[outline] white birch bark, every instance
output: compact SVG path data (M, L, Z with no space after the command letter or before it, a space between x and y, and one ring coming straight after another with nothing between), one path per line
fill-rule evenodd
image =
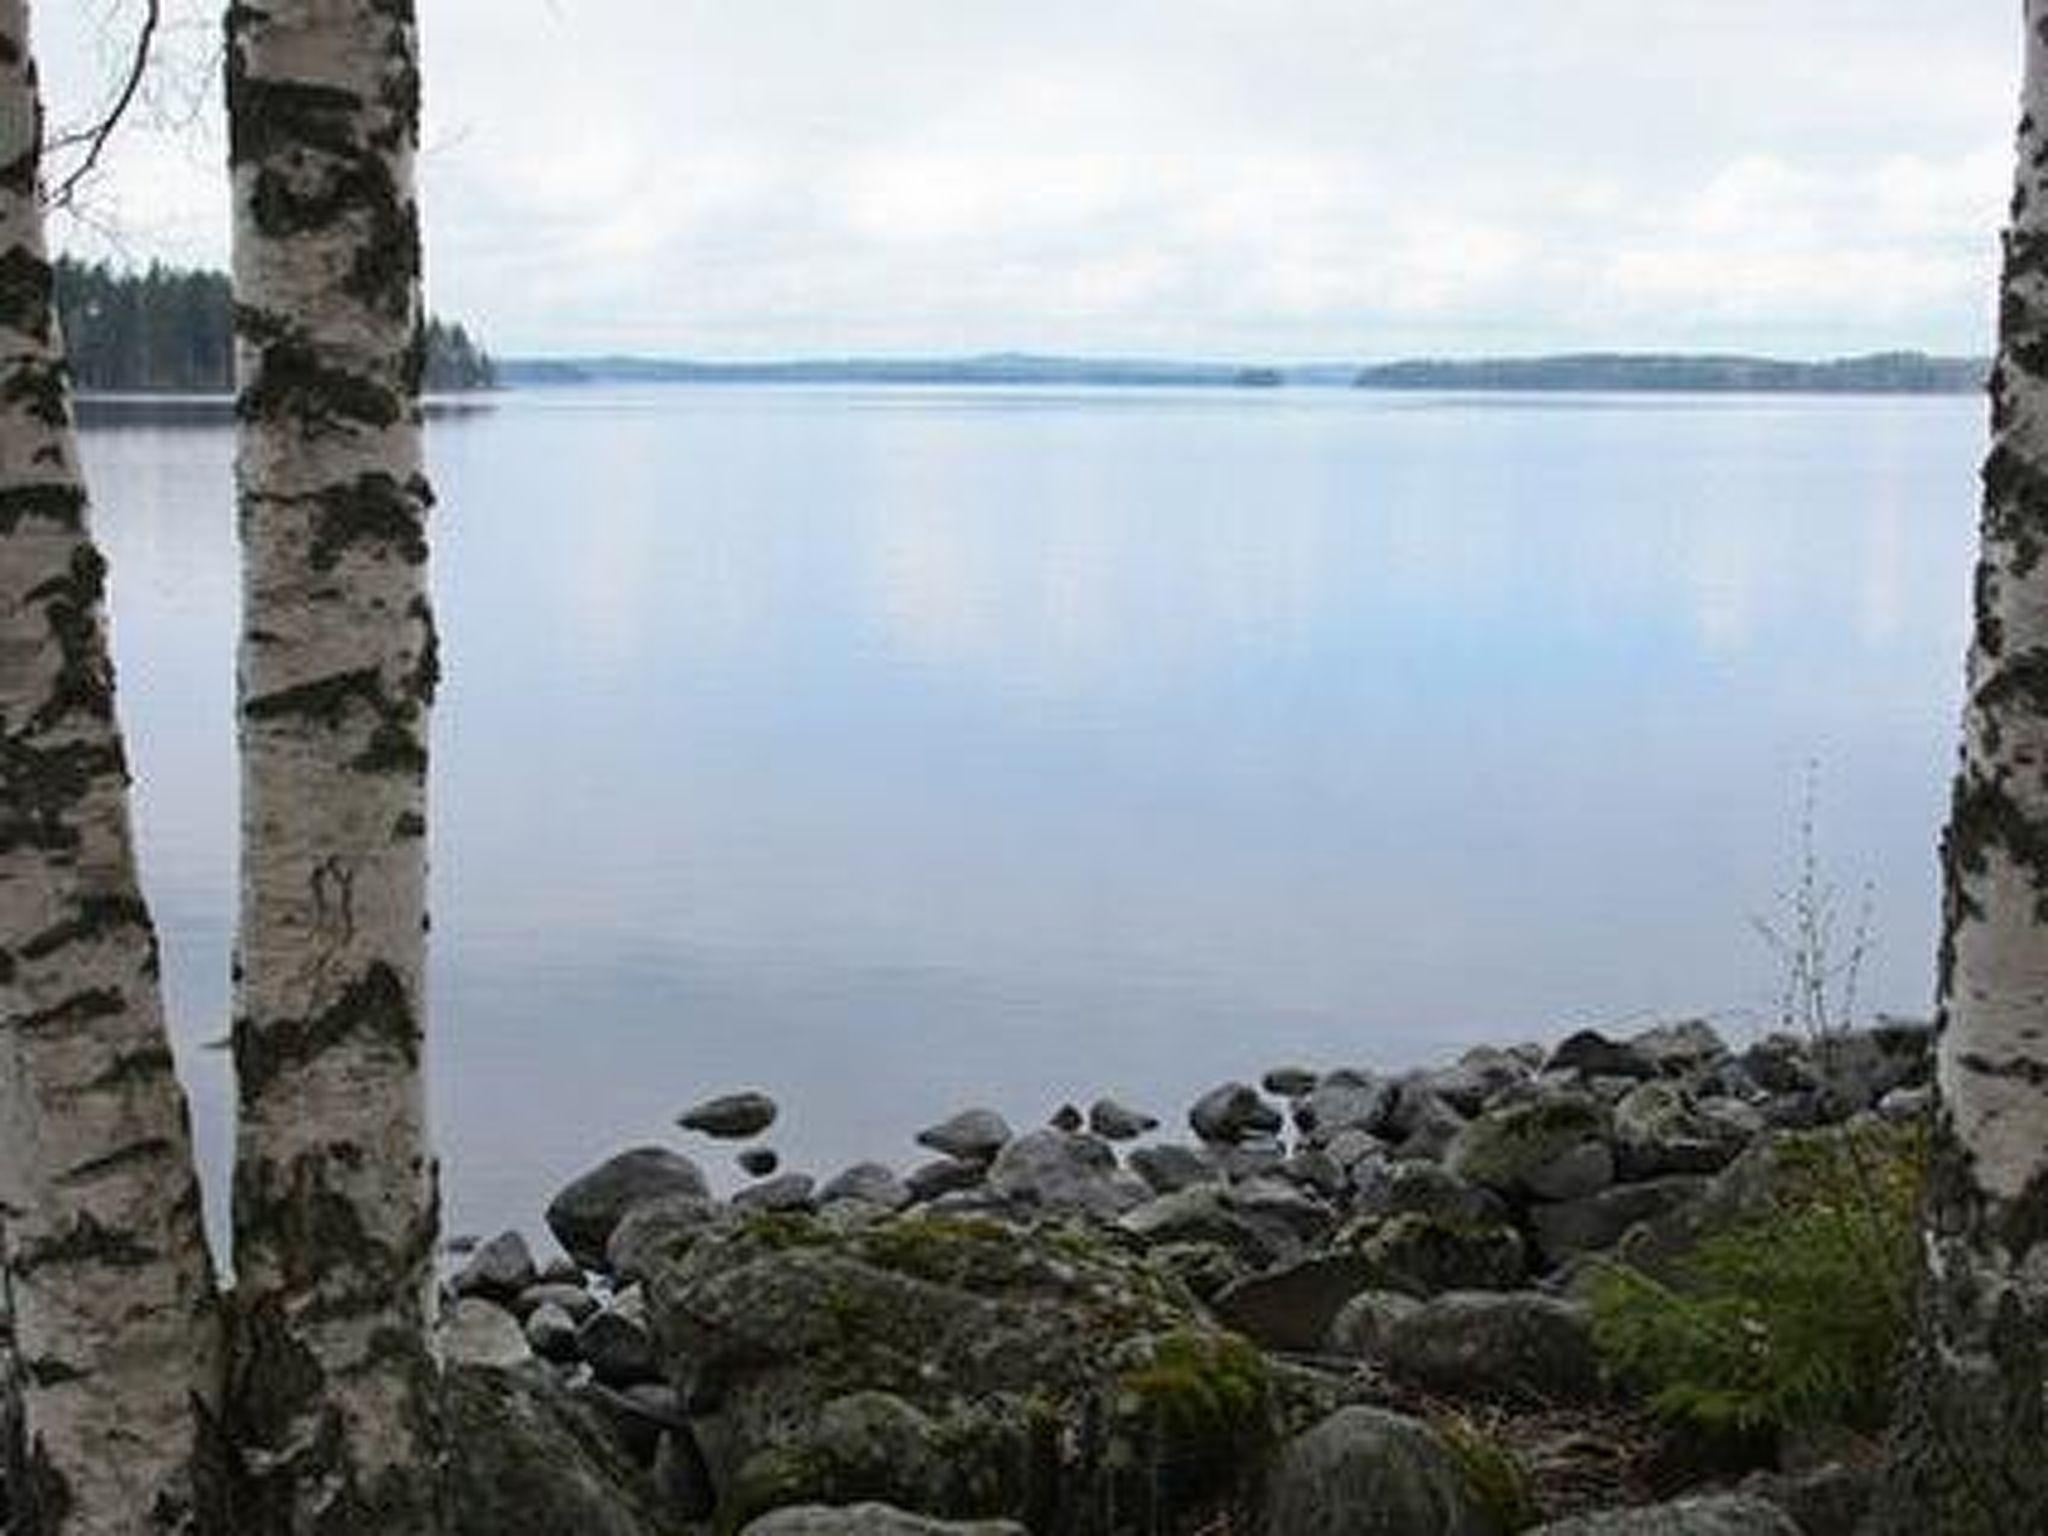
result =
M1885 1531L2048 1532L2048 1149L2048 0L2024 0L2025 66L2016 183L2005 249L1998 351L1991 385L1992 444L1987 458L1961 755L1943 847L1944 913L1939 973L1938 1109L1929 1207L1921 1339L1901 1395L1892 1482L1876 1518Z
M421 1534L437 1529L438 1376L428 1337L437 1206L422 1083L426 732L437 663L425 572L427 506L419 417L420 247L412 178L419 98L412 0L257 0L228 10L228 62L239 390L238 495L245 570L240 686L243 848L234 1049L240 1111L235 1188L236 1328L235 1429L245 1462L239 1528L257 1532Z
M90 539L39 205L39 110L23 0L0 0L0 1031L0 1168L26 1458L9 1490L24 1530L75 1534L189 1530L197 1517L199 1451L218 1395L219 1333L184 1098L175 1077L161 1008L156 937L138 888L127 807L127 776L102 616L104 562Z

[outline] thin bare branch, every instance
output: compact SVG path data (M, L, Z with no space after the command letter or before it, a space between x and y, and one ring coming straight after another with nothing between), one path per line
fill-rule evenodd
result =
M51 208L70 209L80 186L96 167L118 125L136 101L146 75L162 13L161 0L144 0L144 13L130 57L128 69L118 93L96 123L55 137L48 148L56 149L84 148L76 165L44 195Z

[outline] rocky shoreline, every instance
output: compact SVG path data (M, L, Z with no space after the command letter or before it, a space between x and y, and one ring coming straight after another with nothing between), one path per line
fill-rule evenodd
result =
M538 1263L525 1237L508 1231L451 1260L444 1320L462 1532L645 1536L667 1533L1184 1533L1286 1536L1846 1536L1868 1497L1868 1444L1704 1443L1659 1419L1595 1344L1582 1282L1615 1256L1655 1274L1728 1220L1768 1210L1776 1167L1791 1142L1924 1118L1931 1058L1928 1026L1898 1020L1812 1039L1774 1034L1738 1050L1697 1020L1616 1038L1585 1030L1551 1046L1477 1047L1446 1066L1400 1074L1284 1067L1203 1094L1175 1138L1152 1112L1105 1099L1023 1131L972 1107L916 1135L931 1158L908 1171L865 1162L822 1181L782 1169L761 1138L778 1112L761 1092L720 1095L681 1115L689 1135L734 1146L753 1182L719 1201L690 1155L664 1146L625 1150L557 1193L544 1215L561 1257Z

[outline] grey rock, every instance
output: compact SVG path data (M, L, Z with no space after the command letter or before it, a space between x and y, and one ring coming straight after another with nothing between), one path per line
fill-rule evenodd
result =
M1244 1179L1229 1186L1224 1197L1232 1208L1254 1219L1279 1223L1303 1240L1321 1237L1336 1224L1335 1214L1330 1205L1281 1178L1276 1176Z
M816 1195L820 1206L847 1200L861 1201L888 1211L898 1210L911 1203L914 1197L906 1184L891 1168L876 1162L862 1162L847 1168L826 1182Z
M1784 1511L1762 1499L1737 1493L1676 1500L1670 1503L1607 1511L1551 1522L1536 1528L1527 1536L1800 1536L1799 1529Z
M648 1477L658 1499L684 1521L707 1522L716 1510L716 1490L702 1453L689 1427L684 1426L661 1431L657 1440Z
M1048 1124L1054 1129L1069 1133L1078 1133L1085 1128L1085 1118L1078 1107L1070 1103L1064 1103L1057 1108L1049 1118Z
M1190 1148L1175 1144L1164 1144L1140 1148L1130 1154L1129 1166L1155 1194L1169 1194L1216 1180L1220 1171L1201 1154Z
M1287 1160L1286 1148L1278 1139L1267 1137L1253 1137L1242 1142L1213 1144L1207 1150L1207 1156L1213 1167L1227 1180L1238 1181L1277 1176Z
M531 1350L518 1320L506 1308L480 1297L461 1297L443 1318L440 1329L440 1352L445 1360L458 1364L503 1368L517 1366L533 1359Z
M1300 1151L1285 1159L1277 1169L1279 1176L1334 1201L1346 1194L1350 1187L1350 1176L1345 1166L1325 1151L1314 1149Z
M779 1107L772 1098L761 1092L749 1090L715 1097L699 1103L677 1118L681 1126L720 1139L745 1139L767 1129L776 1119Z
M951 1522L912 1514L873 1502L849 1506L798 1506L777 1510L747 1525L740 1536L1029 1536L1024 1526L1005 1520Z
M775 1149L768 1147L757 1147L742 1151L735 1158L736 1165L751 1178L765 1178L775 1173L780 1165L780 1155Z
M513 1301L512 1309L517 1317L529 1318L534 1311L543 1306L555 1306L576 1322L598 1308L598 1301L580 1285L546 1282L530 1286Z
M1922 1120L1929 1114L1933 1101L1933 1089L1922 1087L1901 1087L1890 1089L1876 1101L1875 1110L1879 1117L1891 1123L1902 1124Z
M1233 1082L1220 1085L1201 1096L1189 1111L1189 1123L1198 1139L1210 1143L1234 1143L1252 1136L1273 1136L1283 1128L1281 1114L1247 1084Z
M1767 1035L1753 1043L1738 1058L1743 1073L1763 1091L1772 1094L1798 1093L1818 1087L1820 1079L1806 1041L1795 1035L1780 1032Z
M1120 1175L1114 1153L1106 1143L1090 1135L1064 1132L1049 1127L1023 1135L1005 1146L989 1169L988 1188L1006 1200L1039 1209L1113 1216L1144 1201L1145 1186Z
M538 1275L532 1253L520 1232L507 1230L477 1247L454 1277L451 1288L460 1296L480 1296L487 1299L508 1302L537 1281Z
M915 1139L918 1144L950 1157L983 1164L990 1162L1013 1137L1011 1127L1000 1114L988 1108L969 1108L919 1132Z
M1676 1174L1716 1172L1740 1154L1750 1138L1731 1116L1703 1113L1679 1084L1661 1079L1636 1086L1615 1105L1613 1117L1615 1155L1620 1176L1631 1180Z
M1380 1356L1386 1336L1393 1324L1416 1311L1423 1302L1403 1291L1373 1288L1360 1291L1347 1300L1330 1323L1323 1342L1325 1351L1344 1358L1369 1359Z
M1220 1185L1203 1183L1163 1195L1125 1211L1116 1221L1119 1229L1151 1245L1213 1243L1229 1251L1252 1268L1263 1268L1298 1254L1303 1244L1291 1226L1272 1217L1253 1215L1237 1208Z
M987 1170L984 1164L953 1157L943 1157L925 1162L908 1174L905 1181L915 1201L922 1202L933 1200L945 1195L975 1188L984 1182Z
M1309 1092L1317 1086L1319 1074L1312 1070L1297 1066L1281 1066L1267 1071L1262 1078L1261 1087L1268 1093L1287 1098L1297 1098Z
M765 1180L736 1192L730 1203L735 1209L749 1212L772 1213L810 1210L815 1204L815 1181L809 1174L790 1171Z
M633 1286L615 1297L611 1306L588 1317L577 1330L577 1351L590 1365L598 1381L619 1388L660 1378L640 1286Z
M564 1251L587 1269L603 1267L607 1241L623 1217L634 1207L660 1197L675 1194L708 1197L708 1187L698 1166L686 1157L664 1148L640 1147L621 1153L579 1177L555 1196L545 1214L547 1224Z
M1453 1396L1490 1398L1541 1405L1580 1404L1596 1401L1604 1391L1602 1371L1584 1310L1574 1304L1531 1292L1453 1292L1433 1299L1388 1327L1382 1346L1388 1368L1414 1384Z
M1112 1142L1132 1140L1158 1127L1158 1118L1123 1104L1112 1098L1096 1099L1088 1113L1088 1127L1094 1134Z
M539 1268L538 1279L541 1283L579 1285L584 1282L584 1271L573 1259L560 1254L549 1257Z
M1377 1271L1373 1261L1355 1254L1334 1253L1314 1255L1229 1284L1213 1297L1210 1305L1220 1322L1270 1350L1301 1352L1317 1351L1344 1304L1377 1282Z
M604 1247L603 1266L618 1284L628 1284L643 1277L664 1253L692 1244L720 1215L716 1203L702 1194L683 1193L660 1196L633 1206L617 1221Z
M1381 1157L1366 1161L1352 1168L1353 1211L1375 1218L1414 1213L1447 1223L1493 1225L1507 1221L1511 1214L1505 1202L1491 1190L1473 1183L1439 1165L1421 1160L1398 1161Z
M1729 1047L1712 1025L1704 1020L1694 1019L1660 1024L1628 1038L1623 1044L1634 1054L1645 1059L1662 1075L1668 1077L1688 1077L1715 1067L1731 1058Z
M449 1513L454 1536L675 1536L672 1518L647 1489L639 1472L600 1416L550 1379L543 1368L495 1369L456 1364L447 1372L444 1399L449 1421Z
M1556 1265L1581 1254L1608 1250L1640 1223L1659 1220L1701 1196L1709 1181L1702 1175L1678 1175L1616 1186L1577 1200L1534 1205L1529 1210L1529 1220L1539 1247L1548 1261Z
M1447 1165L1455 1174L1513 1198L1560 1200L1583 1198L1612 1182L1615 1169L1611 1145L1611 1112L1595 1099L1579 1094L1554 1094L1490 1110L1467 1124L1449 1150Z
M1510 1051L1494 1046L1477 1046L1465 1052L1452 1067L1426 1074L1422 1081L1431 1092L1463 1117L1478 1114L1501 1094L1527 1082L1535 1074L1530 1064Z
M536 1308L527 1316L524 1327L526 1340L533 1353L543 1359L560 1362L578 1359L578 1325L565 1310L551 1302Z
M1399 1096L1387 1123L1384 1135L1395 1142L1395 1156L1405 1160L1440 1160L1445 1156L1467 1123L1466 1119L1419 1080L1410 1079L1401 1085Z
M1503 1536L1496 1519L1487 1512L1460 1460L1434 1431L1418 1421L1375 1408L1356 1406L1342 1409L1288 1444L1279 1456L1270 1481L1265 1529L1273 1536Z
M1615 1041L1599 1031L1587 1029L1573 1033L1552 1050L1542 1069L1547 1073L1572 1073L1582 1078L1609 1077L1645 1079L1658 1075L1657 1065L1648 1056L1626 1043Z
M1360 1130L1377 1134L1387 1125L1400 1095L1400 1087L1388 1079L1366 1079L1359 1073L1332 1074L1294 1103L1293 1116L1296 1125L1314 1145L1325 1144L1329 1138L1343 1131Z
M1359 1130L1345 1130L1332 1135L1319 1150L1349 1172L1354 1171L1363 1162L1385 1153L1387 1145L1372 1134Z
M1505 1223L1479 1224L1441 1220L1415 1213L1404 1213L1383 1221L1357 1244L1356 1251L1371 1264L1381 1285L1427 1296L1447 1291L1511 1289L1524 1283L1527 1275L1526 1244L1517 1229Z

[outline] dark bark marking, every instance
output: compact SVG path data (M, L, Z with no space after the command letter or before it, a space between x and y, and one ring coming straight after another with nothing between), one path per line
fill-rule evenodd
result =
M418 1066L422 1030L413 1002L397 973L382 961L372 963L327 1009L305 1018L272 1020L260 1026L247 1017L237 1019L232 1033L239 1101L245 1110L255 1109L280 1078L303 1068L336 1047L351 1044L394 1053L409 1069Z
M359 543L388 549L412 566L424 563L428 554L424 525L425 515L434 501L425 477L416 475L403 482L382 471L363 474L346 483L321 490L312 498L316 506L309 559L316 570L332 570L345 550Z
M1959 775L1952 794L1950 820L1944 842L1947 882L1958 905L1946 927L1954 928L1956 918L1975 916L1978 910L1964 888L1965 877L1985 874L1990 850L1995 847L2030 874L2035 890L2035 920L2048 924L2048 822L2032 817L2013 800L2002 783L1967 771Z
M134 1165L164 1159L176 1150L170 1141L160 1137L144 1137L114 1151L78 1164L64 1171L56 1180L60 1186L73 1188L97 1182L109 1174Z
M2037 1088L2048 1085L2048 1064L2022 1057L1996 1060L1980 1053L1971 1052L1957 1057L1957 1065L1978 1075L1997 1079L2020 1081Z
M86 1379L89 1373L66 1361L54 1356L41 1356L21 1360L22 1371L29 1383L38 1388L46 1388Z
M49 1266L87 1263L121 1269L143 1268L159 1262L161 1252L130 1233L103 1225L89 1214L80 1213L68 1228L55 1236L22 1247L11 1265L12 1272L26 1278Z
M13 734L0 738L0 856L28 847L53 856L74 852L81 838L70 818L78 802L102 779L126 782L125 760L117 741L67 742L52 748L39 748Z
M61 359L40 362L26 361L17 364L0 390L0 401L11 406L20 406L34 419L53 429L64 429L70 425L68 366Z
M169 1048L164 1046L152 1046L117 1055L107 1067L83 1086L87 1092L114 1090L172 1075L175 1070L174 1058Z
M27 248L16 244L0 254L0 328L11 330L40 345L49 342L54 288L54 274L50 262ZM34 196L33 155L26 157L29 163L29 190L21 192L15 184L19 160L0 168L0 190L12 195Z
M382 429L396 424L405 414L398 392L372 378L324 363L318 348L308 339L293 337L272 342L260 348L253 376L244 386L237 401L237 415L242 421L295 420L310 431L356 425Z
M113 989L102 988L82 991L51 1007L21 1015L12 1026L20 1033L35 1034L73 1028L97 1019L119 1015L126 1010L127 1004L123 994Z
M96 940L123 929L151 927L147 906L138 896L123 894L84 897L76 903L75 915L32 937L22 944L18 952L22 959L40 960L73 943Z
M41 483L0 487L0 537L16 533L23 522L33 519L53 524L64 532L83 533L87 501L83 489L75 484Z
M381 681L375 668L358 668L245 700L241 709L246 718L259 721L292 717L312 720L331 730L343 724L350 701L357 701L381 712L385 709Z

